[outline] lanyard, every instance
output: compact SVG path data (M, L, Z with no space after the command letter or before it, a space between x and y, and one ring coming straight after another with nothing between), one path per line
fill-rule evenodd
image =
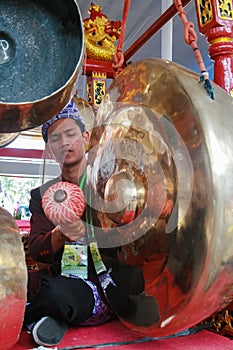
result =
M86 222L89 224L87 228L87 232L89 241L90 241L94 240L95 242L95 237L93 225L93 220L91 211L92 197L91 193L91 189L90 188L89 197L89 205L86 211Z
M88 276L88 264L87 259L83 258L83 256L87 256L87 247L85 244L81 244L80 241L77 241L73 243L65 243L64 248L64 249L61 261L61 275L71 277L76 277L78 276L83 278L87 278ZM86 171L85 171L81 179L79 188L82 190L86 177Z
M84 183L86 179L86 171L85 171L81 179L80 183L79 188L82 190Z
M89 204L87 208L86 209L86 227L87 235L90 247L92 258L95 268L97 275L98 275L103 272L106 272L106 268L102 260L99 250L97 242L95 236L93 225L93 220L91 210L92 198L92 194L91 196L92 191L90 187L89 189ZM82 187L86 178L86 171L85 173L85 177L84 178L84 174L79 187L82 189Z

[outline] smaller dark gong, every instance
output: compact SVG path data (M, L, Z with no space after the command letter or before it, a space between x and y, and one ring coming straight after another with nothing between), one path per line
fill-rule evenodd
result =
M83 51L83 31L80 13L77 3L72 0L36 0L32 1L26 0L1 0L0 5L0 77L0 133L15 132L35 127L43 123L61 110L68 102L72 96L78 73L78 69Z

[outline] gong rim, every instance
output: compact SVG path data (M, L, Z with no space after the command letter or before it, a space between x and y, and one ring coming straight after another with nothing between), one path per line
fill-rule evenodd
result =
M10 33L12 17L21 15L16 12L18 6L19 11L28 10L27 17L22 18L17 27L16 53L11 62L2 63L2 68L5 68L7 77L8 68L15 70L15 75L17 79L12 79L12 84L13 88L7 93L11 96L7 98L0 97L0 128L2 133L14 132L18 132L39 126L44 122L60 112L70 100L73 96L81 62L84 50L84 39L82 21L80 10L76 1L69 0L69 2L60 1L56 4L53 2L49 4L36 2L34 3L24 0L21 2L14 2L14 11L9 15L6 9L5 21L0 22L0 33L13 36L14 32ZM33 32L32 22L40 28L45 21L50 22L50 26L53 30L50 38L46 31L42 32L48 41L47 46L47 50L43 46L43 36L37 44L36 35L36 27ZM23 52L23 47L20 47L20 35L29 36L27 41L32 42L31 47L28 43L28 52ZM27 58L27 66L17 70L16 68L22 66L20 59L24 60L24 57ZM45 72L46 64L42 64L44 60L48 60L48 70ZM68 62L65 53L71 51L70 58ZM4 50L0 50L0 58L3 57ZM34 5L38 7L39 11L32 10ZM27 87L27 81L30 83L31 87ZM5 42L5 36L0 39ZM19 82L18 87L15 83L16 80ZM4 8L4 1L0 4ZM30 16L30 10L34 16ZM35 77L32 75L35 70ZM28 35L32 31L31 37ZM14 94L12 90L17 90ZM31 28L27 28L31 24ZM25 26L25 34L23 30ZM23 88L20 89L21 84Z
M186 210L182 212L181 199L179 196L178 211L179 225L166 233L167 222L158 222L143 236L129 243L119 240L119 246L109 247L106 240L107 232L114 233L114 239L118 238L110 223L107 230L108 221L104 212L98 216L99 225L105 229L104 248L110 248L110 255L115 251L116 260L143 270L145 280L144 293L158 302L158 309L153 303L151 309L158 317L149 324L142 320L138 321L137 317L117 313L123 323L133 330L143 334L153 336L170 335L197 324L217 310L229 304L233 294L231 266L233 241L228 232L233 227L232 208L233 184L231 178L233 167L231 152L232 146L232 99L220 88L213 83L216 99L213 101L199 82L199 75L177 64L159 59L145 59L129 66L116 78L107 91L105 100L97 115L98 124L105 125L106 133L101 133L99 151L93 167L92 185L96 194L100 196L104 183L120 166L120 160L116 164L117 154L114 144L119 136L131 138L135 137L135 121L133 125L134 133L131 132L129 119L134 109L139 116L143 115L144 108L148 108L157 115L170 140L175 134L170 133L171 129L165 127L170 124L180 137L175 142L178 146L173 148L172 158L182 142L190 159L193 173L193 185L184 173L178 178L182 183L192 187L190 201L186 203ZM122 156L122 170L128 167L128 159ZM142 160L141 154L135 152L135 162L139 164L137 158ZM151 138L142 138L148 146ZM183 165L176 158L176 168ZM109 166L101 162L101 158L109 162ZM119 105L125 105L125 115ZM105 263L107 254L104 249L103 258ZM143 123L150 125L148 117ZM160 245L154 245L154 255L152 247L158 240ZM169 246L164 250L165 242ZM133 227L136 235L137 228ZM111 144L111 137L115 140ZM100 233L100 247L102 242Z

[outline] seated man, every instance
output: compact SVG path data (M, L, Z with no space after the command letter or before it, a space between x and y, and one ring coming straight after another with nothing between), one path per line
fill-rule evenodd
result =
M58 178L54 179L31 191L30 207L31 215L31 229L29 237L29 253L34 260L46 265L42 271L29 271L28 286L28 303L26 308L24 324L31 329L34 340L38 345L51 346L57 345L63 337L69 326L86 325L97 325L108 321L114 318L114 313L105 298L101 290L92 260L88 259L88 278L62 276L61 271L61 263L65 242L77 242L86 235L85 216L85 211L82 217L71 223L56 225L47 218L42 206L42 197L45 191L53 184L60 181L67 181L79 185L83 182L86 170L86 161L85 146L89 140L89 134L83 121L74 103L70 102L59 114L43 124L42 129L42 135L45 142L48 146L50 152L61 168L61 174ZM89 259L91 251L87 247Z

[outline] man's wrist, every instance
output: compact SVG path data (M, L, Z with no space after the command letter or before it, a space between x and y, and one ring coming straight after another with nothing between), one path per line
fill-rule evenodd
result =
M61 232L60 227L59 225L57 226L53 229L52 234L55 234L57 239L62 240L64 242L70 240Z

